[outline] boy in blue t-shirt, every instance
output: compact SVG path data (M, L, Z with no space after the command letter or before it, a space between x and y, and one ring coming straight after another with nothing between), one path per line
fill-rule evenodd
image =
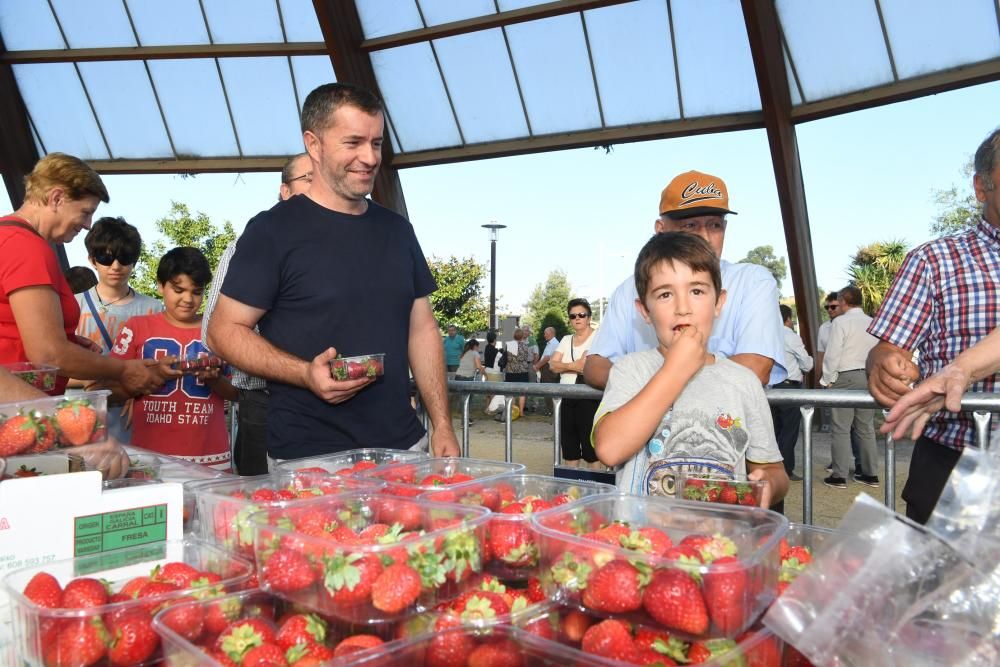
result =
M725 303L718 258L706 241L692 234L671 232L656 234L641 250L635 266L638 313L655 328L658 348L629 354L615 362L594 421L593 441L598 458L608 466L620 466L615 483L622 492L672 496L676 472L715 473L734 479L766 480L768 484L760 503L766 508L784 498L789 482L773 433L769 407L759 379L745 367L708 353L705 347L715 320Z

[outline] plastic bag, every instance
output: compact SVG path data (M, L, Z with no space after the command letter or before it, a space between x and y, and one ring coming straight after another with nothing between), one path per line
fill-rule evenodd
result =
M506 397L502 395L494 395L490 401L486 409L486 413L492 415L500 411L504 408Z
M764 616L764 624L817 665L877 665L881 666L964 665L969 667L994 664L997 647L994 618L1000 596L997 577L986 578L967 558L934 533L896 514L863 493L845 516L836 534Z
M926 526L937 533L961 553L966 554L976 565L992 569L1000 556L1000 450L984 450L967 446L956 465Z

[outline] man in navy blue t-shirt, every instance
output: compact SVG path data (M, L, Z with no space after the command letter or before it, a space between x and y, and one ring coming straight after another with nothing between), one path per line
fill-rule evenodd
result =
M208 332L209 346L236 367L268 380L268 456L276 460L300 458L362 447L405 449L423 444L427 435L410 405L408 377L410 368L434 427L430 447L434 456L458 456L460 452L450 420L443 353L438 329L428 297L437 288L409 221L368 199L381 161L384 121L381 102L368 91L348 84L326 84L311 92L304 103L301 121L305 146L312 162L313 181L307 193L279 203L251 220L237 244ZM384 377L340 381L332 379L328 363L338 355L349 356L385 352Z

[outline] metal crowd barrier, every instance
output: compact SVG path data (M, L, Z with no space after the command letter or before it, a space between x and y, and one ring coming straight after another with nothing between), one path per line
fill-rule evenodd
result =
M559 466L561 459L561 436L560 427L562 399L602 399L602 391L583 385L566 385L551 383L515 383L448 380L449 393L461 395L462 413L461 445L463 456L469 456L470 446L469 427L471 395L504 395L505 399L503 411L505 428L505 461L513 463L513 446L512 411L513 401L520 396L550 398L553 402L553 466ZM803 523L812 524L813 498L812 446L813 440L812 424L816 407L853 407L882 409L868 392L847 390L785 389L765 389L769 404L777 406L799 406L802 417L803 439ZM990 413L1000 412L1000 395L988 393L970 393L963 396L962 410L973 412L978 446L985 448L989 446ZM895 505L895 446L892 436L887 434L885 448L884 503L892 509ZM424 425L428 426L428 416L423 413Z

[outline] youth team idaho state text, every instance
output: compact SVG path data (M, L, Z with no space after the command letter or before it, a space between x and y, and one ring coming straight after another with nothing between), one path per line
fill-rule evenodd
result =
M215 406L210 403L203 404L193 403L183 403L183 411L179 412L179 405L176 401L146 399L146 409L145 422L155 424L208 425L210 416L214 414Z

